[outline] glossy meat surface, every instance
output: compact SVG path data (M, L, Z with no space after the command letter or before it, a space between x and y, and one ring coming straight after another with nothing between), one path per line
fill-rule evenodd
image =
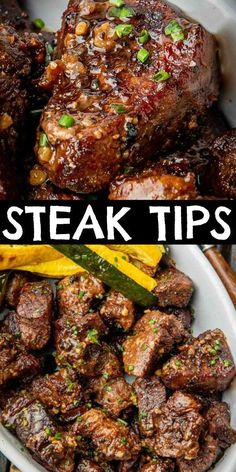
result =
M66 188L76 192L89 192L99 190L107 186L128 165L135 165L150 158L161 149L168 148L175 140L180 129L188 128L197 115L201 115L218 98L218 77L215 42L211 35L201 26L186 20L181 12L175 10L162 1L130 0L127 6L129 10L127 21L132 30L130 34L119 37L119 27L123 25L122 19L113 16L110 3L86 0L82 2L71 0L63 17L63 21L58 40L58 60L50 64L41 83L44 88L53 90L53 95L42 116L40 125L41 129L47 136L48 142L47 147L37 146L37 156L39 161L47 170L50 180L59 187ZM184 35L184 40L174 41L171 36L165 33L165 29L173 19L178 21ZM64 114L73 118L69 127L63 127L58 123ZM169 74L168 79L157 81L153 78L156 73L163 70ZM138 41L142 30L148 30L148 42L144 45ZM138 58L143 49L148 51L149 57L146 62L141 62Z
M155 296L156 294L158 300L158 304L162 307L173 306L181 308L186 307L189 303L193 293L193 283L191 279L182 272L174 268L170 267L171 268L162 269L158 270L155 278L157 283L157 285L154 290Z
M196 400L191 396L181 392L176 392L169 399L165 405L161 406L159 412L157 412L155 420L155 429L153 450L159 455L164 457L183 458L189 460L196 458L198 456L199 446L199 437L204 425L204 420L199 413L200 406Z
M216 460L218 455L218 441L211 436L207 436L204 442L201 446L197 459L189 460L181 459L177 460L178 468L179 472L205 472L209 470Z
M218 440L221 448L226 448L230 445L236 443L236 432L230 425L230 409L228 404L224 402L214 402L207 412L205 416L208 422L209 426L209 433Z
M134 334L128 337L123 346L124 350L123 355L124 368L126 373L134 375L138 377L144 377L152 373L155 368L162 357L173 349L175 345L186 339L187 334L181 322L172 315L165 315L163 312L147 310L134 327Z
M17 319L22 342L28 349L39 350L43 348L48 343L51 333L51 328L53 295L50 283L46 281L36 282L26 283L23 287L20 294L19 302L17 306Z
M102 377L98 378L91 379L89 383L89 390L93 393L93 397L97 403L103 407L111 416L116 417L120 415L122 411L134 405L134 395L132 387L127 383L123 377L118 377L110 380L110 375L105 371Z
M112 289L108 294L106 299L103 303L100 309L100 314L105 323L112 326L113 324L117 325L125 330L130 329L134 323L135 318L135 314L134 303L130 300L125 297L120 293Z
M165 386L162 383L156 376L152 376L154 377L136 379L134 383L134 387L137 397L137 402L139 413L139 424L140 430L142 435L147 436L152 436L154 429L154 424L155 412L158 411L160 406L165 403L167 398Z
M165 363L162 370L161 377L165 385L172 390L185 389L198 392L211 392L224 391L230 383L236 372L234 362L225 337L221 330L217 329L201 334L191 342L180 348L180 353Z
M81 434L90 438L100 454L105 459L110 461L113 460L129 460L140 452L140 446L137 436L128 427L111 419L104 413L100 410L92 409L83 415L82 415L79 422L76 423L75 428L76 434Z

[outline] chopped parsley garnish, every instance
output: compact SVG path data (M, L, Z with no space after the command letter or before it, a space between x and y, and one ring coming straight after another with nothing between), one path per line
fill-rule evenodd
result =
M62 433L60 432L56 432L55 436L53 437L57 440L63 439L62 438Z
M165 35L167 36L171 36L171 37L174 42L181 41L185 39L184 32L180 24L176 20L172 20L165 28Z
M134 370L134 366L133 365L129 365L128 367L128 371L131 372Z
M45 27L45 23L41 18L37 18L33 20L32 23L35 27L39 29L43 29Z
M65 114L59 119L58 123L61 127L68 128L73 127L73 126L75 123L75 119L71 116L67 114Z
M181 361L177 360L175 362L176 367L181 367L182 364Z
M92 329L87 331L87 337L95 344L99 344L98 337L98 331L96 329Z
M120 24L115 27L115 31L118 37L121 38L130 34L133 32L133 26L130 24Z
M146 44L148 42L149 38L149 34L147 30L142 30L138 39L139 43L144 44Z
M124 437L123 436L120 440L121 444L126 445L127 441L128 440Z
M105 389L107 390L105 391L112 392L112 387L111 386L107 386Z
M229 359L227 359L223 361L226 368L227 367L228 367L232 365L232 361Z
M118 17L123 18L129 18L135 16L135 12L133 8L126 6L125 5L122 9L121 7L120 16Z
M146 412L142 410L143 411L140 411L139 415L139 419L143 419L147 417L147 413Z
M213 359L210 361L210 365L212 365L212 366L216 364L217 360L218 359Z
M103 375L103 377L106 381L107 380L109 379L109 375L106 371Z
M141 63L145 63L148 59L150 55L149 51L147 49L143 48L138 51L137 56L138 61L143 62Z
M75 437L76 441L79 442L80 442L82 438L83 437L79 435Z
M41 133L40 135L39 142L39 146L42 147L49 147L49 142L46 134L45 133Z
M126 109L124 105L122 104L115 103L111 105L112 109L113 107L117 113L121 114L126 112Z
M83 298L86 292L84 291L80 291L78 296L81 300Z
M119 424L126 426L128 425L128 423L122 419L118 418L117 421Z
M73 383L69 378L67 381L67 391L70 392L73 390Z
M168 80L170 78L170 74L164 70L159 70L161 71L156 72L153 77L153 80L158 83L161 82Z
M52 430L48 427L46 427L45 430L44 430L47 436L51 436L52 432Z
M151 319L149 322L149 325L152 326L155 324L156 324L156 320L155 319Z

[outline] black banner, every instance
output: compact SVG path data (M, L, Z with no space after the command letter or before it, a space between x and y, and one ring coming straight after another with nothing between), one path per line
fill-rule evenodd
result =
M56 202L0 202L0 244L30 244L71 243L94 244L120 243L135 244L174 243L195 244L236 243L236 202L232 201L200 201L125 201L103 202L99 201L87 202L66 201Z

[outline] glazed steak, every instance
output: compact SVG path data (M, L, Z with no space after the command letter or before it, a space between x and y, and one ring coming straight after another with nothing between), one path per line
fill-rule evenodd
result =
M202 114L218 97L218 78L215 43L212 37L203 27L184 18L182 14L160 0L129 0L127 5L117 9L112 7L110 2L87 0L71 0L63 18L62 26L58 39L58 59L49 65L41 84L46 89L53 88L53 94L41 118L41 129L46 136L39 131L37 154L39 162L47 168L49 177L56 186L78 192L87 192L96 191L105 187L128 166L136 165L142 161L146 161L161 149L169 148L175 140L180 129L188 128L197 115Z

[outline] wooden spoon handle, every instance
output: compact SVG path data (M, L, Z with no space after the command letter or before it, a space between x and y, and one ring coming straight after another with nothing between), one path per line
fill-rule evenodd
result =
M221 280L228 292L231 299L236 307L236 273L235 275L230 266L222 255L215 246L205 250L204 253L216 271Z

